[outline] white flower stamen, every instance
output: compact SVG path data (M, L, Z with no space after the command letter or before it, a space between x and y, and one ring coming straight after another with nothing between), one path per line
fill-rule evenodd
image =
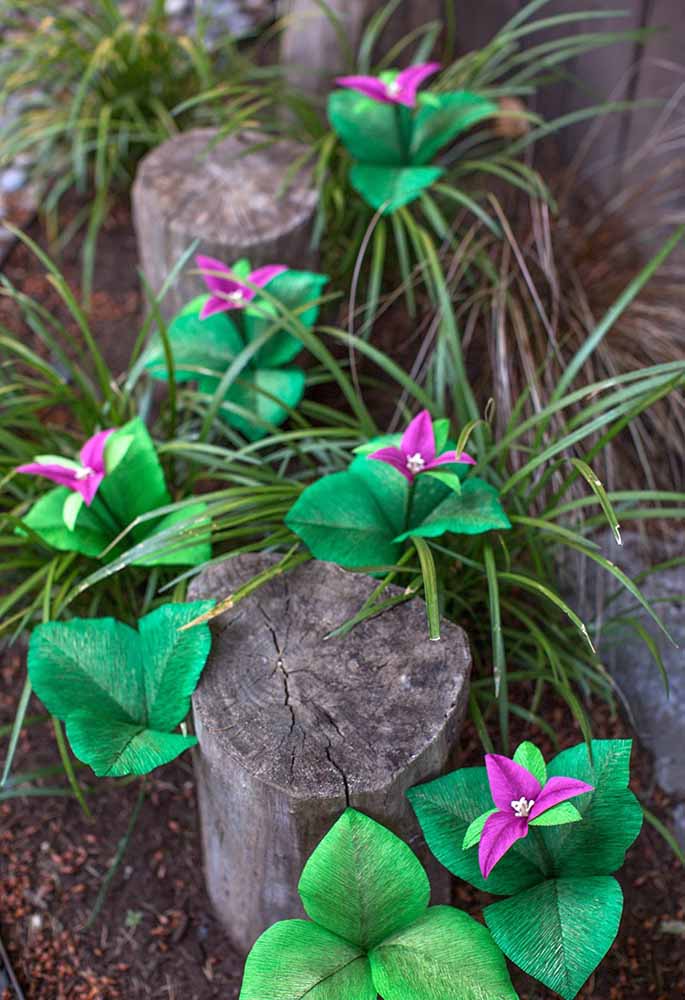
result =
M386 92L389 97L398 97L401 91L401 87L397 80L394 80L387 84L386 85Z
M229 301L237 303L242 303L245 297L243 291L239 290L229 293L227 293L226 297Z
M80 481L90 478L91 476L95 474L94 470L88 466L83 466L76 470L75 474L75 478Z
M510 804L517 818L527 818L529 815L535 803L535 800L527 800L524 795L517 801L511 801Z
M426 463L421 453L417 452L417 453L407 456L406 463L407 468L412 475L415 475L421 472L425 468Z

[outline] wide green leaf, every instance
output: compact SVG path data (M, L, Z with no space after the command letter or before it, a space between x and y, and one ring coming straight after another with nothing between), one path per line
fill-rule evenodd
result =
M110 439L130 438L125 454L119 460L115 468L104 477L92 506L101 518L108 517L116 522L120 530L127 526L137 517L170 503L171 499L165 485L163 472L152 440L145 424L139 416L117 429ZM133 532L133 540L139 540L147 535L151 529L150 523L136 527Z
M374 986L384 1000L445 1000L452 997L461 1000L516 1000L517 995L511 983L504 958L486 928L462 911L446 906L439 906L430 909L412 925L395 933L371 952L370 959Z
M425 166L392 166L362 163L354 163L350 170L350 181L353 187L367 203L376 210L382 210L385 215L415 200L427 188L443 175L444 171L441 167Z
M479 478L471 478L464 481L461 492L457 494L448 489L448 496L420 521L411 516L411 527L400 534L395 540L400 542L412 536L431 537L438 537L446 532L471 535L497 529L507 529L512 526L500 503L497 489Z
M223 373L244 347L241 335L227 312L217 313L205 319L200 319L200 312L208 296L204 295L189 302L169 324L167 335L174 361L174 380L180 382L198 379L198 369L205 369L210 372ZM167 381L168 372L162 339L157 332L152 339L145 353L145 367L151 377Z
M255 421L264 421L277 427L288 418L288 409L295 408L303 396L305 385L305 375L302 369L294 367L279 369L254 369L248 367L240 378L230 385L225 395L224 400L253 414L256 420L222 405L220 411L222 418L231 426L236 427L249 441L259 440L268 434L270 430ZM219 378L203 377L198 383L202 392L214 393L219 384Z
M424 164L431 162L440 150L459 135L471 128L479 122L498 113L498 106L493 102L475 93L464 91L457 91L440 94L425 91L418 96L418 110L415 116L411 148L411 163Z
M372 99L355 90L334 90L328 97L328 116L332 127L354 159L363 163L387 165L400 165L409 163L400 134L400 126L411 129L411 112Z
M545 866L538 842L530 836L516 842L493 870L487 880L482 877L478 861L478 851L475 847L465 850L463 846L464 838L473 820L492 809L493 804L485 767L460 769L445 776L410 789L407 794L421 826L423 834L432 853L452 873L482 890L496 894L507 895L521 891L541 881L545 876Z
M277 316L274 307L263 298L257 297L253 306L244 311L243 318L247 341L251 341L271 329L268 341L256 354L254 362L256 368L274 368L291 362L303 347L300 340L284 329ZM328 279L327 275L289 269L273 278L266 289L288 312L296 314L298 322L309 328L316 322L319 310L318 300Z
M620 887L613 877L567 878L548 880L512 898L496 902L484 910L485 919L495 941L512 962L567 1000L572 1000L602 959L615 939L621 918L623 901Z
M246 960L240 996L240 1000L348 1000L376 1000L377 993L371 978L369 962L362 950L315 924L304 920L289 920L276 923L264 932L254 945Z
M112 539L113 533L101 519L93 508L81 505L72 530L67 527L64 520L64 506L69 497L75 494L66 487L58 487L51 490L37 500L23 518L25 524L51 547L61 551L75 551L91 557L97 557L107 546Z
M200 518L200 525L173 531L173 536L162 549L139 557L134 560L135 565L144 566L176 565L195 566L205 564L211 557L211 518L202 516L207 508L203 501L184 507L165 515L154 523L154 527L145 540L153 539L183 522L196 518ZM187 536L188 542L182 542Z
M164 605L139 621L139 631L111 618L74 619L65 623L48 622L37 627L31 636L28 658L29 675L35 692L51 713L67 723L67 734L74 734L72 746L77 756L100 774L142 773L141 765L149 769L167 761L175 745L179 754L189 744L187 740L160 738L175 728L187 714L191 697L212 644L209 629L205 624L181 632L182 627L214 606L212 601Z
M323 927L365 950L369 950L398 930L412 923L426 911L430 896L430 885L424 869L411 849L392 832L369 817L353 809L347 809L319 844L304 867L298 888L305 910L310 917Z

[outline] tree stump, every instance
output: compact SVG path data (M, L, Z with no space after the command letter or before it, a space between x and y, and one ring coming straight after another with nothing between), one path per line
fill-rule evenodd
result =
M200 240L197 251L229 263L246 256L254 268L278 262L297 269L314 268L317 259L310 247L312 223L317 197L310 170L303 168L286 188L281 191L286 171L303 151L297 144L281 141L262 151L245 153L259 138L249 132L231 136L212 146L217 130L206 128L188 131L169 139L146 156L138 168L132 195L134 224L143 271L154 292L158 293L175 264L195 240ZM190 260L162 302L162 314L169 319L186 303L204 290L204 282L197 272L194 260Z
M344 571L331 564L312 561L276 578L213 621L213 647L192 704L199 745L195 759L207 887L214 906L235 945L246 952L261 932L276 920L304 915L296 889L302 867L316 845L349 804L393 829L412 846L430 873L434 902L449 901L451 876L429 854L404 791L436 776L454 763L454 753L468 698L468 678L471 662L465 632L453 624L443 621L441 642L428 641L424 603L415 598L357 626L344 637L324 641L327 634L357 612L376 584L370 578ZM276 561L275 556L249 554L205 570L190 586L190 599L223 598Z

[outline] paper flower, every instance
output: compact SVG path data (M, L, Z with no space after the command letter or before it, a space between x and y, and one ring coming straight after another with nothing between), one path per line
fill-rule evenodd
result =
M33 462L19 466L15 471L25 474L41 476L80 495L87 506L91 505L106 473L104 458L104 450L106 442L115 429L112 428L99 432L87 440L80 452L80 462L52 455L37 455Z
M530 824L553 808L578 795L593 791L593 786L577 779L564 777L552 777L543 784L528 770L516 761L498 754L486 754L485 762L492 798L497 809L486 819L482 832L479 847L479 862L483 877L487 879L492 869L516 841L528 835Z
M219 260L198 254L196 261L203 273L204 279L211 293L204 305L199 318L204 319L214 314L235 309L245 308L256 296L256 289L250 286L264 287L274 278L288 269L283 265L267 265L240 276L245 278L250 284L246 284L237 279L236 272Z
M310 329L317 320L320 294L328 280L326 275L273 266L252 271L246 259L235 262L230 269L209 257L197 257L198 263L213 270L221 269L231 274L231 278L218 278L224 294L235 295L230 301L213 294L192 299L174 318L168 328L168 342L173 360L173 378L176 383L195 381L201 393L213 397L227 371L233 367L236 375L225 388L219 411L220 417L250 440L257 440L285 421L304 393L305 375L303 369L291 363L302 349L302 341L291 333L285 314L293 314L304 329ZM168 381L170 375L164 342L155 334L145 353L145 367L152 378ZM256 275L261 288L268 282L269 299L241 283L247 280L254 281ZM255 340L261 343L258 349L248 354ZM204 275L207 282L213 282L213 275ZM210 289L219 291L218 285L210 285Z
M384 79L380 77L358 75L339 77L335 82L341 86L356 90L373 99L388 104L399 104L412 108L416 106L418 88L425 79L440 69L440 64L434 62L412 66L398 73L390 79Z
M427 410L423 410L409 424L402 437L400 447L390 446L382 448L367 457L385 462L399 471L412 484L417 475L448 463L476 464L474 459L463 451L459 456L455 451L446 451L436 457L436 444L432 418Z
M426 872L411 849L387 828L349 807L316 847L306 863L297 888L308 919L280 920L265 931L254 945L246 960L240 1000L302 1000L305 996L325 1000L375 1000L379 995L390 1000L445 1000L446 996L469 1000L518 1000L503 957L486 928L467 914L451 906L429 906L430 886Z
M596 740L564 750L546 764L540 751L530 742L521 743L513 758L537 782L516 772L515 781L497 768L497 808L493 810L493 791L487 767L466 767L409 790L408 795L430 850L450 872L489 894L502 897L485 907L484 918L499 946L515 964L567 1000L573 999L611 946L619 927L623 903L620 886L612 875L624 863L626 851L639 833L642 822L642 808L629 788L631 741ZM489 817L501 811L512 810L514 802L522 813L529 808L529 835L516 840L485 880L475 846L479 842ZM568 788L570 779L587 789L574 802L562 801L531 818L536 803L549 789Z

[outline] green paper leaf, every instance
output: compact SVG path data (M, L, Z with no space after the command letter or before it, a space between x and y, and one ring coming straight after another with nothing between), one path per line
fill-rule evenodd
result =
M78 515L85 502L84 497L79 493L74 491L70 491L63 504L63 522L70 531L74 531Z
M489 817L498 811L496 807L482 814L473 821L468 827L464 837L462 846L464 850L468 850L480 842L481 836L486 822Z
M207 526L205 531L200 530L195 526L185 529L183 533L190 539L189 544L178 547L180 535L175 531L171 549L136 558L134 564L140 566L178 565L187 566L203 565L211 559L211 518L201 518L201 524ZM182 508L166 515L154 523L154 530L147 535L146 541L182 522L204 514L207 508L203 501Z
M565 801L548 810L529 822L530 826L540 827L562 825L581 821L583 817L576 807L569 801Z
M353 449L353 455L358 456L365 457L382 448L387 447L400 447L402 435L401 433L395 433L376 436Z
M500 503L497 490L489 484L479 478L470 478L463 483L461 494L457 495L452 492L421 521L412 515L412 525L409 530L402 532L394 541L400 542L412 536L431 537L438 537L446 532L471 535L497 529L507 529L511 527L509 520Z
M547 849L554 860L556 875L572 877L610 874L620 868L624 861L626 852L639 833L643 818L642 807L628 787L631 740L595 740L591 743L593 759L591 763L585 743L563 751L548 764L548 776L566 776L580 779L594 786L595 791L576 797L573 802L584 820L580 823L544 829L543 835Z
M539 749L531 742L525 741L519 745L514 754L513 760L532 774L542 786L547 782L547 770L543 755Z
M446 906L435 906L410 926L394 934L373 950L369 956L374 986L384 1000L446 1000L453 997L462 1000L516 1000L517 996L512 985L503 956L486 928L462 911Z
M113 433L107 441L114 441L113 448L118 448L119 438L132 438L126 450L125 456L103 480L90 510L97 510L100 517L100 504L104 505L118 523L120 529L126 527L137 517L170 503L171 499L165 485L163 473L153 442L142 419L138 416ZM149 523L138 526L133 532L133 539L137 541L146 536L152 527Z
M400 141L397 116L394 106L376 101L356 91L350 90L335 90L328 96L328 116L332 127L354 159L364 163L388 165L400 165L408 162ZM405 113L405 123L411 127L411 111L408 120Z
M452 493L461 494L461 479L457 474L444 470L437 469L433 470L428 470L422 473L422 476L428 476L437 480L449 488Z
M304 867L298 888L305 910L310 917L323 927L365 950L370 949L398 930L412 923L426 911L430 896L430 884L422 865L408 846L388 829L356 810L348 808L316 848Z
M545 866L539 847L531 836L516 842L493 870L486 881L481 875L477 851L463 849L464 838L473 819L494 808L485 767L461 769L431 782L411 788L407 795L420 823L423 834L432 853L448 870L481 890L496 894L507 895L522 891L544 879Z
M74 460L66 459L60 456L51 454L35 455L32 461L42 465L49 465L56 464L72 470L77 470L81 467L80 463Z
M433 426L435 445L435 452L438 456L448 449L448 444L450 425L449 419L443 418L433 421Z
M230 266L233 274L237 279L242 281L248 277L252 269L250 261L246 258L240 258Z
M376 210L382 209L384 214L388 214L416 199L421 193L445 173L441 167L417 166L397 167L363 163L354 163L350 170L350 181L353 187L370 206Z
M189 743L187 739L164 739L186 716L192 695L209 652L212 637L206 624L180 632L181 627L213 607L213 602L203 602L164 605L140 620L138 631L111 618L71 620L65 623L50 622L37 627L31 636L28 658L29 676L35 691L50 713L67 722L67 735L73 734L72 750L85 763L90 764L98 775L140 773L169 760L174 746L179 754Z
M296 313L298 321L309 329L315 323L319 312L318 303L302 310L303 306L320 298L324 287L329 279L326 275L306 271L288 270L271 279L267 287L268 293L279 301L288 312ZM301 341L286 330L275 328L265 346L258 351L254 361L255 368L274 368L291 362L302 349ZM274 307L263 298L257 297L255 304L243 313L247 341L251 342L274 325L275 317Z
M134 435L124 434L113 434L105 441L104 456L104 463L107 474L111 474L124 459L134 439Z
M239 1000L351 1000L376 1000L376 990L372 982L368 959L360 949L332 934L323 928L304 920L286 920L274 924L261 935L247 957Z
M305 385L305 375L301 368L292 367L281 369L246 369L241 378L229 387L224 399L254 414L258 419L266 421L275 426L282 424L288 417L288 408L295 408L303 396ZM248 440L255 441L267 435L269 431L252 420L221 405L220 413L225 422L238 429ZM220 382L218 378L207 377L199 380L199 387L202 392L214 393Z
M209 297L205 294L189 302L172 321L168 328L168 338L174 360L174 378L178 383L198 379L198 368L222 374L244 347L243 340L228 312L217 313L205 319L200 319L200 310ZM145 353L145 367L151 377L166 381L168 374L163 344L159 334L154 335Z
M495 941L511 961L567 1000L572 1000L605 955L615 938L619 926L623 903L621 889L615 879L608 877L554 879L542 883L510 899L499 901L485 908L484 915Z
M491 101L475 93L464 91L457 91L443 94L424 92L418 96L418 109L415 119L411 149L411 161L416 164L425 164L430 162L444 146L479 122L498 113L498 106Z
M79 510L72 530L64 522L64 505L73 493L66 487L57 487L39 498L23 518L24 523L51 547L61 551L74 551L90 557L98 557L111 541L112 534L98 516L96 511L82 504ZM21 534L20 527L17 532Z

